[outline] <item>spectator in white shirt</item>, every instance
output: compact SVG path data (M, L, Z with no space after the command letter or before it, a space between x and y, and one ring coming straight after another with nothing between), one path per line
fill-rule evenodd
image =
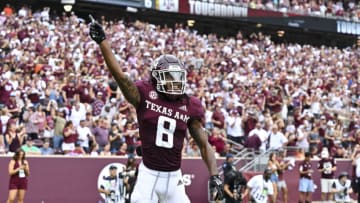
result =
M205 128L209 130L213 128L212 118L213 112L210 105L207 105L207 107L205 111Z
M242 126L242 119L239 114L237 110L232 110L229 115L226 119L227 135L229 139L237 143L242 144L244 143L244 132Z
M306 152L308 151L309 147L308 136L308 132L304 125L300 125L297 130L297 146L301 148Z
M77 101L75 101L71 110L71 114L69 118L72 122L75 127L79 126L81 120L85 120L86 118L86 110L84 104L81 103Z
M86 153L89 153L89 143L90 139L93 139L94 141L90 128L86 126L86 121L81 119L80 124L77 128L78 135L78 142L80 142L80 146L83 148Z
M260 147L260 149L262 152L266 151L266 145L268 138L269 134L262 128L262 124L261 122L257 122L255 127L254 129L250 131L248 136L250 137L254 135L257 135L260 139L262 143Z
M288 140L284 135L284 134L278 131L278 127L279 126L275 125L272 128L272 130L269 135L269 149L273 150L277 150L281 148L286 146L288 142Z

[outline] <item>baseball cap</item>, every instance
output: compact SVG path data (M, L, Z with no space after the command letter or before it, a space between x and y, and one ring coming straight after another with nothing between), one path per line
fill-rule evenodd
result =
M227 154L226 155L226 159L233 158L235 156L233 154L229 153Z
M111 170L116 169L118 168L114 165L111 165L109 168Z

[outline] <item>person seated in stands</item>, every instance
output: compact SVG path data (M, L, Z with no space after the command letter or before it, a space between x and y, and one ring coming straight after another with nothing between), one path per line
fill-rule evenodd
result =
M121 143L120 147L117 153L116 154L116 155L121 156L123 156L127 154L127 146L126 142L122 142L124 143Z
M101 156L111 156L112 154L110 150L110 143L106 144L108 145L105 145L103 149L100 153Z
M52 155L54 154L54 150L50 147L50 143L49 140L45 140L42 147L40 148L42 156L43 155Z
M69 154L76 156L81 156L86 154L86 153L82 146L81 145L81 141L80 143L79 141L75 143L75 149Z
M99 156L98 149L99 151L99 145L97 143L93 143L90 148L90 154L89 152L90 156Z
M37 147L33 145L32 137L28 136L26 142L27 143L20 148L28 155L41 155L41 150Z

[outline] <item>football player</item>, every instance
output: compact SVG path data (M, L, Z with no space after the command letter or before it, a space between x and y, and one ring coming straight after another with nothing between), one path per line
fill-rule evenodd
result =
M223 197L223 186L217 170L216 160L212 148L209 144L201 122L204 116L204 110L199 100L196 98L185 94L186 78L186 71L183 64L179 59L172 55L163 55L156 59L154 61L150 68L150 79L133 82L122 70L112 52L110 44L101 25L90 16L91 21L90 28L90 37L99 45L108 68L114 78L117 82L126 100L136 108L139 127L140 138L142 143L142 162L139 167L138 179L131 197L131 202L142 203L176 203L180 202L185 203L190 201L186 194L181 172L180 170L182 150L184 139L188 130L200 148L202 157L207 166L210 174L209 185L209 190L211 194L211 200L221 200Z

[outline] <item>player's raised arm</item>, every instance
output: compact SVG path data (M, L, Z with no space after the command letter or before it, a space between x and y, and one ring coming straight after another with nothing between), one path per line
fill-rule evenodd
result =
M128 76L124 74L111 49L110 43L106 38L105 32L100 24L93 19L91 15L89 15L91 20L90 29L90 36L100 47L103 56L107 66L109 70L119 86L126 100L130 103L135 107L137 107L140 101L140 95L137 88L134 83Z
M210 177L209 184L210 196L212 200L222 200L224 194L222 181L219 176L218 173L215 155L213 150L209 143L208 142L207 137L203 128L202 125L201 121L196 119L191 121L188 127L190 133L199 147L201 154L202 158L206 164L208 168L209 172L211 176Z

